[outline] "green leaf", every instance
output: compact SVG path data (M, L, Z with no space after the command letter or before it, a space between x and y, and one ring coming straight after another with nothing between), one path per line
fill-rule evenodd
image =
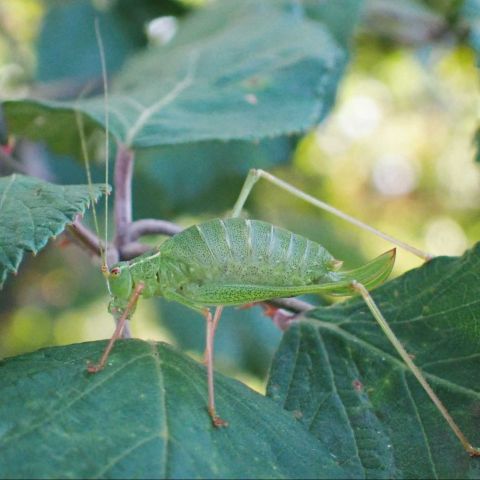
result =
M361 300L357 299L327 308L318 308L303 322L288 331L283 340L272 366L267 394L287 410L292 411L303 425L326 445L341 463L359 469L366 478L480 478L480 461L467 455L427 395L397 355ZM374 291L373 297L408 352L413 355L416 363L424 372L435 391L473 444L479 447L480 393L479 345L480 335L480 244L460 258L439 257Z
M359 19L364 0L344 0L333 2L326 2L322 0L304 0L301 4L295 3L305 9L306 15L310 18L323 23L327 26L329 30L339 43L344 46L348 46L353 35L354 31Z
M77 214L82 214L90 203L90 188L86 185L78 185L64 186L48 183L35 178L21 175L12 175L0 178L0 223L2 227L0 231L0 288L10 271L16 273L25 251L30 251L35 254L47 244L48 240L62 232L67 224L71 223ZM96 200L104 190L104 186L98 185L92 185L92 194Z
M152 48L128 62L116 81L110 98L111 132L119 141L135 148L141 148L213 140L253 140L305 131L319 122L333 103L338 80L345 64L345 53L319 23L299 18L272 7L269 2L246 1L242 2L223 1L201 9L185 22L172 44L159 48ZM47 141L61 153L79 153L73 111L75 106L103 128L103 97L72 102L37 101L31 100L6 102L4 106L9 130L13 133Z
M328 451L286 412L269 399L255 393L239 383L218 375L216 380L218 411L231 423L227 429L213 429L206 408L206 369L166 345L131 340L118 342L104 371L94 375L86 373L86 361L98 358L106 343L98 342L46 349L38 352L6 360L1 364L0 395L3 400L0 404L0 471L2 477L69 478L346 478L350 472L337 464Z
M162 147L141 151L137 157L134 186L136 218L147 217L171 217L180 212L203 213L209 212L218 214L233 207L250 168L260 168L267 169L286 163L289 159L295 143L293 138L281 137L273 139L267 139L260 142L233 141L227 142L213 141ZM151 198L157 199L152 203Z
M101 77L101 66L98 46L94 29L95 19L98 19L105 50L107 69L110 74L118 70L128 57L146 45L145 24L148 20L159 16L180 13L184 10L179 3L172 1L155 2L151 0L136 0L135 8L131 8L130 0L123 0L102 4L89 0L77 0L66 2L47 2L48 9L44 18L37 43L37 79L42 82L48 82L62 80L76 81Z

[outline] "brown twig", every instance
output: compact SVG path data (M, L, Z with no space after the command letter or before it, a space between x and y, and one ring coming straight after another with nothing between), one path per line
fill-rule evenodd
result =
M114 175L114 182L115 186L114 197L114 214L115 218L116 232L113 243L120 252L129 241L129 228L132 222L132 196L131 191L134 157L134 152L122 144L119 144L116 157Z
M67 226L67 230L70 237L78 244L85 248L89 252L96 256L100 256L101 252L101 243L97 235L81 223L78 215L72 224Z
M296 298L277 298L266 302L273 306L283 308L296 313L303 313L311 310L317 307L307 302L300 300Z
M134 258L147 252L152 250L154 247L138 242L130 242L123 246L121 250L121 256L120 254L122 260L129 260Z
M101 250L103 246L103 242L98 238L96 234L86 227L80 220L78 215L73 223L67 227L67 233L72 240L92 254L98 257L101 257ZM119 252L114 246L109 244L106 251L107 259L109 265L116 263L119 259Z
M154 234L158 234L172 236L183 230L179 225L168 221L153 219L142 219L131 223L128 229L128 236L130 241L134 241L144 235Z
M14 171L24 174L28 174L28 172L26 168L19 162L11 156L6 153L0 147L0 162L4 164L8 167Z

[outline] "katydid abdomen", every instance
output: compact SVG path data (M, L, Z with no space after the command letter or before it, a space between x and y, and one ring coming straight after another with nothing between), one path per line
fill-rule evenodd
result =
M111 269L118 274L111 277L112 291L119 301L126 300L135 286L141 282L144 286L142 295L146 297L157 295L197 308L215 305L237 305L279 297L297 296L306 293L330 292L340 294L352 294L351 285L353 279L367 284L378 283L389 274L393 265L393 256L390 252L354 272L339 272L342 262L338 261L321 245L304 237L262 221L231 218L225 220L215 219L189 228L169 239L153 254L139 257L128 263L124 262ZM128 288L118 289L117 284L128 283ZM125 282L125 278L130 276L132 281Z

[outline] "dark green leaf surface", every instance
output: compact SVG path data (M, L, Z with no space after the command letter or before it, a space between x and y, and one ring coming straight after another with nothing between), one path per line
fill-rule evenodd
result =
M90 188L86 185L78 185L64 186L48 183L35 178L21 175L11 175L0 179L0 287L2 286L9 272L16 272L23 257L25 251L36 253L46 245L49 239L61 233L67 224L72 222L77 214L83 213L89 204L90 200ZM99 185L92 185L92 194L96 199L101 195L103 187Z
M4 361L0 368L0 451L0 476L4 478L241 478L345 478L350 472L339 467L326 448L309 434L286 412L269 399L253 392L241 384L220 376L216 377L218 410L231 423L227 429L213 429L206 411L206 392L205 369L166 345L132 340L120 342L115 349L105 370L93 376L85 371L87 360L97 359L106 343L99 342L52 348Z
M345 62L345 54L322 25L272 7L268 1L249 1L241 2L223 1L198 11L181 28L176 39L166 47L152 48L128 62L115 83L110 100L111 132L121 142L136 148L141 148L213 140L253 140L305 131L320 121L333 103L337 83ZM78 152L78 137L68 130L76 131L72 108L77 107L99 125L103 125L103 97L72 102L24 101L5 103L8 128L13 133L47 141L63 152ZM60 137L64 138L59 146L54 141Z
M421 387L399 358L360 299L328 308L319 308L304 322L293 328L285 335L272 367L268 395L296 416L307 429L329 447L342 464L354 467L359 477L376 478L480 478L480 459L471 459L465 452ZM480 244L460 258L440 257L376 290L373 295L380 308L407 350L426 374L433 387L469 438L476 446L480 446Z

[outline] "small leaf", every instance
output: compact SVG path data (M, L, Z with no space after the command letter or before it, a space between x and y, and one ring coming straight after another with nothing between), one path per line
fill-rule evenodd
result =
M21 175L11 175L0 179L0 254L0 287L2 286L9 272L16 272L26 250L35 254L47 244L48 240L62 232L67 224L72 222L77 214L84 212L90 201L90 188L86 185L78 185L64 186L48 183L35 178ZM92 192L95 199L99 197L105 189L103 185L92 185Z
M361 300L356 299L332 307L318 308L303 322L287 331L273 364L267 394L288 410L293 412L306 428L329 447L342 464L358 469L360 476L371 478L480 478L480 461L469 457L427 395L400 359ZM374 291L373 297L406 349L426 375L433 388L473 444L479 447L480 395L479 343L480 335L480 244L460 258L439 257Z
M53 348L6 360L0 367L0 397L5 400L0 403L0 471L2 477L69 478L347 478L350 473L338 465L328 451L286 412L269 399L255 393L239 383L218 375L216 381L218 411L230 424L228 428L214 429L206 410L206 369L166 345L130 340L117 343L107 367L95 376L85 371L86 361L97 359L105 345L104 341Z

